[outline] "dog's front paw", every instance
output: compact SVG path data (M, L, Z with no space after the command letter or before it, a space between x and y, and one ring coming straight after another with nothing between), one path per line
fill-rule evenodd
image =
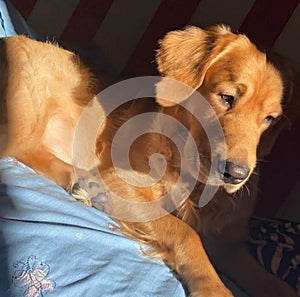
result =
M102 192L99 192L98 194L90 199L92 206L97 209L103 211L105 211L106 208L105 207L108 202L108 198L106 194Z
M80 177L78 177L78 181L74 184L71 190L71 195L79 201L89 206L92 206L98 210L105 211L108 201L108 197L103 191L101 186L97 180L94 175L89 172L81 172Z
M77 200L89 206L92 206L92 204L89 198L88 192L80 186L80 185L77 181L72 187L70 191L70 194Z

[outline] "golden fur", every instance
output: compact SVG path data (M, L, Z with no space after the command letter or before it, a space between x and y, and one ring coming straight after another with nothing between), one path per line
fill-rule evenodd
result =
M161 41L157 56L158 69L163 76L172 78L188 85L203 94L215 111L225 133L227 152L226 160L250 169L241 182L233 184L226 182L216 173L216 184L221 185L221 189L216 196L206 207L198 209L197 197L206 181L211 162L207 138L201 126L177 104L158 97L156 101L149 99L141 99L120 107L107 118L104 130L100 132L94 149L99 159L99 171L111 190L128 200L144 202L154 200L169 191L178 178L180 170L178 151L166 137L152 133L139 138L133 145L130 156L133 169L146 174L149 170L149 157L156 152L162 153L167 161L167 168L162 181L150 187L144 188L130 186L115 174L110 157L111 142L117 129L130 118L142 112L160 112L174 117L188 128L197 145L202 166L197 179L197 187L191 196L176 212L148 222L122 222L121 232L152 247L150 254L162 259L177 272L193 296L232 296L229 290L222 284L205 251L201 240L195 230L201 235L212 258L218 266L219 254L212 244L214 236L241 217L247 217L253 207L252 202L248 209L238 206L229 194L235 193L247 182L256 165L256 152L262 134L282 115L283 81L279 72L255 46L243 35L235 35L225 26L215 26L206 30L193 27L168 33ZM1 108L2 114L1 139L6 139L6 145L2 150L1 156L15 157L70 191L76 181L72 165L72 147L76 125L83 108L104 87L81 62L74 54L49 43L42 43L20 36L3 39L0 44L1 96ZM276 288L276 294L282 290L282 295L293 292L280 281L270 289ZM251 282L241 280L243 287L253 296L265 296L253 291ZM235 280L234 276L227 271L228 266L221 264L219 266ZM265 279L273 281L269 274ZM241 211L237 217L235 210ZM244 223L239 223L242 230Z

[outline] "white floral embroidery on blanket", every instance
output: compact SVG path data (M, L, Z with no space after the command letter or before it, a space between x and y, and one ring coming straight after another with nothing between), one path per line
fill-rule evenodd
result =
M46 278L50 272L50 266L46 263L38 261L35 256L29 256L26 261L18 261L13 264L13 267L16 269L12 277L12 282L15 286L20 288L24 288L25 290L23 294L24 297L42 297L44 291L50 291L54 290L55 286L56 285L54 281Z

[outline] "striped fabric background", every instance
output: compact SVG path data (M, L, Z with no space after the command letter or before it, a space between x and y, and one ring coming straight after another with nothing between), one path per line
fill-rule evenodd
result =
M224 1L218 0L62 0L10 0L32 28L37 31L76 46L83 48L95 43L104 56L109 60L114 73L123 76L150 75L155 73L154 51L157 46L157 40L163 36L167 31L183 27L188 24L206 26L218 23L224 23L231 26L235 30L246 33L254 41L266 49L272 49L291 60L296 69L300 72L300 0L228 0ZM300 198L300 157L299 130L295 130L292 141L290 136L281 139L281 144L271 157L276 163L280 160L280 168L274 168L266 162L265 176L267 177L258 209L258 213L268 216L273 216L293 190L292 204L287 207L296 213L296 219L300 220L299 202ZM289 150L284 149L289 142ZM271 174L273 180L267 180Z
M68 0L11 0L12 4L17 8L33 29L57 38L68 43L83 47L94 41L112 64L117 74L132 75L150 74L154 72L154 50L157 46L157 40L163 36L167 31L183 27L188 24L204 26L220 23L228 24L235 30L246 33L255 41L267 49L271 48L283 55L291 59L300 71L300 9L299 0L229 0L223 1L215 0Z

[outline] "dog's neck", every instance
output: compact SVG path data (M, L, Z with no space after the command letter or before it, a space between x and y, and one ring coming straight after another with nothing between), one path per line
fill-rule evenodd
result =
M105 129L97 141L97 150L101 165L99 169L104 170L115 166L116 162L112 158L111 152L117 159L118 163L117 167L128 169L128 154L132 169L142 173L149 174L152 167L152 173L158 175L162 168L166 167L165 174L163 174L163 179L174 183L182 172L183 149L187 138L187 134L190 129L190 119L187 115L186 111L179 105L168 107L163 107L156 103L154 99L145 98L147 99L138 99L127 105L122 107L109 115ZM122 132L118 133L125 124L128 125ZM177 149L177 143L181 144L181 148ZM137 118L138 123L134 122L135 118ZM134 121L130 125L130 120ZM142 117L139 120L138 116Z

